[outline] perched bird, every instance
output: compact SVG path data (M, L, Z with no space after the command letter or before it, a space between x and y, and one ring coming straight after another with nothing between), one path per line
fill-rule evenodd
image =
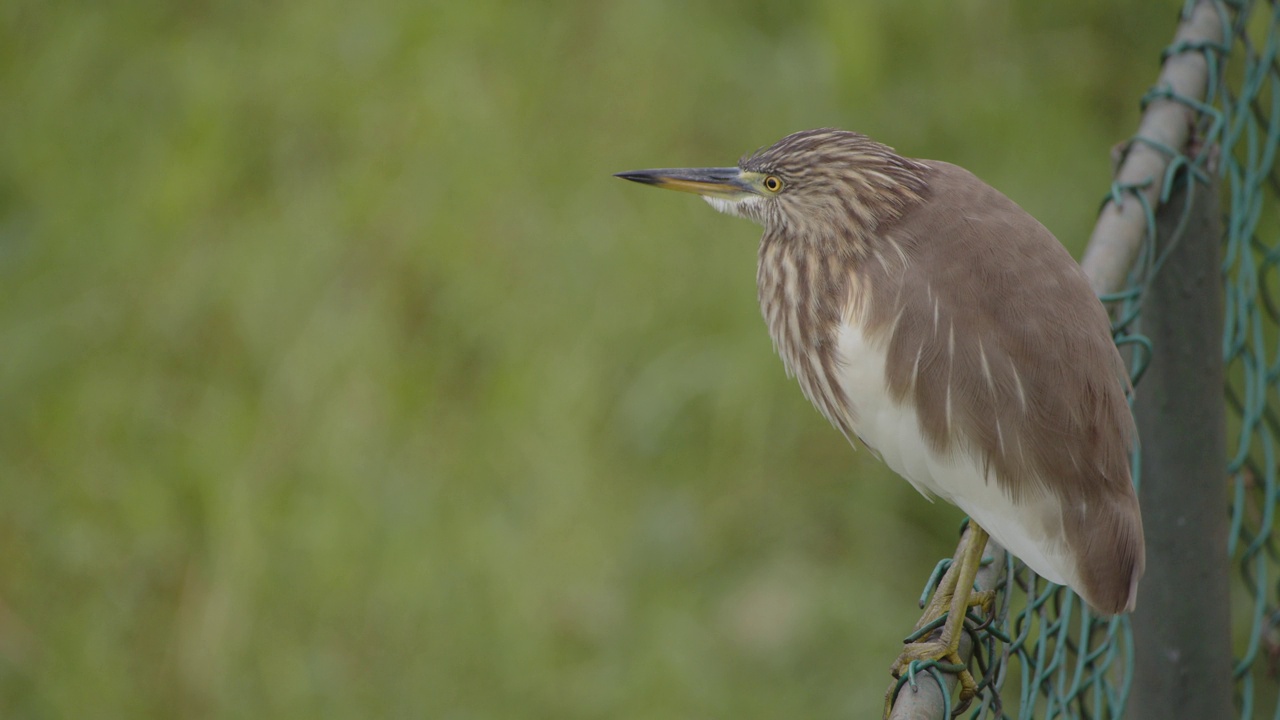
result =
M1134 427L1126 400L1127 377L1111 335L1109 318L1078 265L1048 230L1011 200L961 167L938 161L908 159L862 134L832 129L798 132L741 159L737 167L645 170L617 174L627 180L698 194L719 211L753 220L765 228L758 254L758 298L774 346L807 398L851 441L855 436L926 497L938 496L960 507L977 526L970 546L948 574L920 625L951 610L940 639L909 645L894 670L913 659L955 658L963 615L986 541L985 531L1042 577L1071 587L1097 611L1110 615L1133 609L1145 556L1141 518L1128 467Z

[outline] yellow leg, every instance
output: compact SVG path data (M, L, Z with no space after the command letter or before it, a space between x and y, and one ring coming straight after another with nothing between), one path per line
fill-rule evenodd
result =
M954 558L951 566L939 583L928 606L916 626L916 632L936 621L945 613L947 618L937 639L922 639L909 643L891 667L891 673L895 679L899 678L912 662L935 660L963 666L958 652L966 611L972 606L988 607L995 599L992 591L973 593L973 586L989 536L980 526L970 521L967 539ZM961 686L960 701L964 703L976 694L977 685L966 667L957 676ZM896 681L891 683L886 696L884 716L889 717L898 685Z

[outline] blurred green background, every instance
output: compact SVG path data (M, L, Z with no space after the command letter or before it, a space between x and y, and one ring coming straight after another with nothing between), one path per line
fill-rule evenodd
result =
M1017 0L733 2L190 2L53 3L7 0L0 8L0 712L2 717L848 718L874 714L925 576L953 546L961 513L923 500L864 451L854 452L804 400L773 354L754 299L755 226L716 214L697 199L628 185L609 174L642 167L725 164L794 130L830 125L862 130L908 154L965 164L1037 215L1078 255L1109 180L1109 148L1135 131L1140 97L1154 79L1180 3Z

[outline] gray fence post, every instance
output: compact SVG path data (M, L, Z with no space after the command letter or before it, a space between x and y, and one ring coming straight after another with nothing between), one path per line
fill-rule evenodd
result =
M1233 717L1229 608L1228 513L1225 490L1224 372L1222 355L1223 305L1220 263L1221 228L1217 182L1207 186L1188 180L1157 213L1158 252L1170 254L1144 294L1139 330L1153 342L1153 357L1136 391L1135 412L1140 432L1142 469L1140 494L1147 548L1147 570L1140 587L1133 623L1135 639L1135 680L1128 706L1130 716L1145 719L1188 718L1209 719ZM1192 206L1180 238L1171 246L1171 238L1190 199Z

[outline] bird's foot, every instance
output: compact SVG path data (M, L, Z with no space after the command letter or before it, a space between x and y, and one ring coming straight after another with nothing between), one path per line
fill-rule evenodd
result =
M968 600L968 607L973 608L977 608L983 616L990 616L994 611L994 605L996 597L996 590L987 590L983 591L973 591Z
M955 673L960 687L959 701L963 708L977 693L977 684L967 666L960 658L958 652L958 643L940 639L909 643L891 667L891 674L894 679L888 687L885 698L884 717L889 718L898 691L903 683L901 679L904 674L912 675L934 665L944 672Z
M987 540L986 533L975 525L971 529L971 534L958 550L952 565L939 582L929 603L900 655L890 668L893 679L885 696L884 717L889 717L898 691L904 683L903 674L911 675L930 666L955 674L961 689L959 697L960 707L965 707L977 694L977 685L965 662L959 656L960 639L965 631L964 622L970 608L978 608L981 614L989 617L994 608L996 594L993 590L979 591L973 590L973 583Z

